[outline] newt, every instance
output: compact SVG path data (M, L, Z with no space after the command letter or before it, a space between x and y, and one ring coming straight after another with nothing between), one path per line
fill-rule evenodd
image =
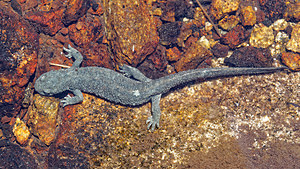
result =
M233 76L262 74L275 72L281 70L287 69L287 67L276 67L254 68L234 67L236 68L209 68L188 70L169 75L157 79L153 79L148 78L136 68L126 65L120 66L120 72L101 67L80 67L83 57L80 52L69 45L68 48L62 48L67 53L66 57L71 58L73 57L75 60L70 68L50 71L43 74L37 79L34 86L36 91L41 94L46 96L50 96L65 92L71 92L75 95L72 97L68 95L61 100L63 107L82 102L84 98L82 92L90 93L112 102L124 105L133 106L141 105L151 101L152 105L151 110L151 116L149 116L146 122L148 129L155 130L156 127L159 127L161 112L159 104L162 95L178 85L195 80L200 79L204 80L214 78Z

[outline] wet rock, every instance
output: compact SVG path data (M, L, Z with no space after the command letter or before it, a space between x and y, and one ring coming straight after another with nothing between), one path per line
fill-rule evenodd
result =
M99 16L103 14L104 12L100 1L91 0L90 3L91 8L88 10L88 13L90 13L94 15L98 15Z
M231 16L226 16L220 20L218 24L224 29L226 30L230 30L235 27L237 27L235 26L239 23L239 19L238 17L234 15L229 15Z
M173 48L166 49L166 56L167 60L171 62L176 61L178 61L181 57L181 53L177 47L173 47Z
M285 30L288 26L289 25L287 21L284 20L286 19L280 19L276 21L271 25L274 30L277 31Z
M272 57L273 56L275 56L278 55L276 56L282 55L280 54L286 51L286 45L289 40L289 34L288 36L285 32L281 31L279 32L278 32L275 38L275 43L273 44L269 47L271 52Z
M286 11L284 15L286 17L289 19L292 19L290 20L295 19L297 21L299 21L300 19L300 2L298 1L288 1L290 2L286 3L287 6Z
M0 168L22 168L27 169L34 168L38 168L38 166L36 162L35 163L35 158L26 150L22 148L18 145L10 142L11 141L5 140L0 140Z
M220 0L212 0L210 11L214 18L217 20L221 19L224 15L238 10L238 9L240 2L239 0L230 0L226 1Z
M81 17L86 14L87 11L90 7L90 1L88 0L68 0L66 3L66 9L63 16L62 21L65 25L69 25L74 22L78 20Z
M266 48L270 46L270 45L274 43L274 38L273 29L270 27L268 27L260 23L259 25L254 27L251 33L249 41L250 45L254 47L261 48Z
M13 130L14 136L15 136L17 141L22 145L26 143L27 143L28 137L29 139L30 134L29 130L25 123L21 120L19 119L21 118L16 118L16 121L14 125Z
M166 23L161 26L158 30L160 39L160 43L163 45L169 45L177 42L177 37L179 36L180 32L180 26L178 22L174 22L170 23ZM190 33L192 33L191 31Z
M111 59L106 45L102 44L95 43L91 43L90 45L85 48L80 49L84 57L82 65L83 67L90 66L107 67L105 68L113 69L113 64L114 66L112 59Z
M165 54L166 56L165 52L166 54L166 48L160 45L158 45L158 46L155 51L155 52L152 53L147 59L151 61L156 69L160 71L163 71L166 67L168 63Z
M229 49L229 47L228 46L217 43L217 44L213 46L212 51L213 55L218 58L220 57L224 57L227 56Z
M123 63L130 64L134 66L140 63L145 59L147 55L151 54L155 49L158 44L159 37L157 33L155 24L151 15L147 4L143 0L143 2L135 0L124 1L122 0L114 1L104 0L103 5L106 30L108 43L110 46L113 53L113 59L115 63Z
M294 71L299 71L300 69L300 55L296 53L288 52L284 52L283 54L282 52L282 56L281 58L283 63L287 66Z
M81 47L86 48L93 42L99 41L103 36L104 31L99 17L89 15L85 15L85 16L79 19L78 22L73 24L68 27L68 33L70 38L77 46Z
M261 3L261 7L265 13L268 19L272 21L270 22L273 22L279 19L283 18L283 15L286 8L286 5L284 0L269 0L262 2Z
M185 0L173 0L169 1L166 1L166 3L163 7L163 13L161 17L162 20L171 22L178 21L182 20L184 17L188 18L192 18L193 16L193 9L191 9L191 5Z
M27 123L33 135L38 136L38 137L41 141L47 145L50 145L55 138L56 130L56 128L58 124L58 113L59 103L58 99L51 97L42 96L38 94L35 94L33 98L33 105L29 108L28 112Z
M272 58L269 49L258 49L251 46L248 46L235 50L233 53L229 58L225 58L224 63L226 63L228 65L235 67L270 67L272 63Z
M196 42L192 44L183 55L183 56L179 61L175 63L175 68L177 72L183 71L186 70L195 69L202 61L211 56L212 56L212 53L206 48L202 46L197 42Z
M19 15L22 15L22 8L20 4L17 0L11 0L11 6L15 12L16 11Z
M0 9L0 28L0 75L0 109L1 111L0 116L1 120L6 117L10 118L16 115L21 106L22 101L25 88L24 87L28 82L30 78L33 74L35 70L37 64L38 42L38 36L31 25L25 20L21 18L9 7L3 4L5 2L0 2L0 6L3 6Z
M239 25L237 26L223 36L221 38L221 42L227 45L231 48L235 48L242 43L247 39L247 35L244 28L242 27L244 26Z
M292 31L290 40L288 42L286 47L287 49L292 51L295 52L300 52L300 23L299 23L293 27L293 31Z
M187 38L191 36L193 32L192 27L194 26L192 22L187 22L189 23L183 23L181 27L180 28L180 33L177 38L177 42L178 46L183 47L184 47L184 43L187 39ZM173 41L169 42L172 43L172 42Z
M206 18L202 10L200 9L202 8L196 7L195 10L194 15L193 19L194 18L192 22L193 22L195 26L200 27L204 26L205 22L206 22Z
M263 23L265 20L265 13L259 8L258 8L254 11L256 11L256 19L257 23Z
M151 60L147 59L145 59L145 61L137 67L145 76L151 79L156 79L167 75L169 74L165 71L161 71L155 68L155 66Z
M256 16L255 12L252 7L253 6L248 6L241 9L241 21L244 26L253 26L256 22Z
M58 31L64 27L63 22L62 24L62 19L65 9L61 8L63 9L57 9L56 11L44 12L36 11L38 12L32 12L26 15L26 19L27 19L35 25L36 25L39 31L41 31L46 34L51 35L55 35Z

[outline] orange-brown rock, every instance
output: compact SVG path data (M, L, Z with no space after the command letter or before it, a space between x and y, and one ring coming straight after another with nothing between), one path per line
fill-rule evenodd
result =
M28 128L25 123L21 120L19 119L21 118L17 118L13 128L13 132L19 144L20 143L22 145L26 143L27 142L30 135L29 129Z
M177 47L172 47L174 48L170 48L166 50L166 54L167 60L171 62L176 61L178 61L181 57L181 53Z
M236 47L247 39L247 36L244 28L242 27L244 26L239 25L237 26L223 36L222 35L221 42L227 45L231 48L236 48Z
M211 7L210 9L211 13L214 17L217 20L221 19L224 15L229 13L232 12L237 11L240 3L240 0L226 0L228 1L220 0L212 0Z
M103 36L104 30L103 30L101 22L99 18L95 16L91 16L89 15L81 18L77 22L73 24L68 27L68 33L70 38L77 46L85 48L91 44L93 41L94 43Z
M239 22L239 18L238 17L234 15L229 15L231 16L225 16L224 18L220 20L218 24L224 29L226 30L230 30L236 26Z
M51 143L55 138L55 133L58 122L57 117L58 119L58 114L59 102L57 98L51 97L42 96L38 94L35 94L33 98L33 105L29 108L28 113L28 119L27 123L30 128L31 132L38 137L41 141L47 145L50 145Z
M297 21L299 21L300 19L300 1L289 1L287 4L287 10L285 12L284 16L290 18L288 19L293 19L293 18Z
M159 40L154 21L153 20L153 16L150 15L149 6L143 1L131 0L125 1L121 0L111 1L107 0L103 0L104 18L106 27L107 39L113 53L114 62L119 63L126 63L135 66L140 63L145 59L147 55L151 54L155 49L157 45Z
M16 115L21 106L23 95L25 89L24 87L28 82L30 78L34 72L37 64L38 42L38 36L31 25L25 20L20 17L9 7L7 7L0 2L0 6L3 6L0 9L0 35L1 33L0 40L1 45L0 50L0 82L1 86L0 95L0 109L3 111L0 114L1 119L6 116L10 118Z
M244 7L241 11L241 21L244 26L251 26L255 24L256 22L256 16L255 12L252 7L253 6L246 6L248 7Z
M90 1L86 0L67 0L66 5L66 9L63 16L62 21L65 25L67 25L71 24L71 23L76 21L81 17L86 14L87 10L89 9Z
M294 26L291 34L291 37L286 46L287 49L292 51L295 52L299 52L300 54L300 23L298 23L298 24Z
M284 52L283 54L282 52L282 56L281 58L283 63L291 69L295 71L299 71L300 69L300 55L296 53L288 52Z
M61 20L64 13L65 9L62 8L55 11L43 12L34 12L27 15L26 14L26 19L27 19L36 25L39 29L39 30L43 31L43 33L51 35L54 35L64 26Z
M175 68L177 72L187 70L194 69L204 60L213 55L212 54L208 49L207 49L202 46L197 42L194 42L187 50L179 61L175 63Z

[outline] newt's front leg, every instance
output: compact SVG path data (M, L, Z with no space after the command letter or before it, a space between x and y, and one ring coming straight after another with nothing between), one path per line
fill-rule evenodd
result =
M72 97L68 95L61 100L61 103L63 103L63 107L68 106L66 105L76 104L83 101L84 98L82 92L78 89L74 89L76 90L71 90L71 91L75 96Z
M68 48L63 47L63 50L67 52L69 54L65 55L68 59L69 58L73 57L75 60L71 68L79 68L81 63L82 63L83 57L80 52L72 47L71 46L69 43Z

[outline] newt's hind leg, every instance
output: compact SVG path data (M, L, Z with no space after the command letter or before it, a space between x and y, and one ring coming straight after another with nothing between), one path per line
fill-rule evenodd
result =
M151 79L146 77L145 75L136 68L123 64L125 65L121 66L120 67L120 72L124 74L124 75L128 77L132 77L137 80L143 82L147 82L151 81Z
M63 47L63 50L67 52L69 54L65 55L68 59L69 58L73 57L75 60L71 68L79 68L81 63L83 59L83 57L79 51L70 46L70 45L69 43L68 48Z
M146 124L148 124L147 129L150 129L151 126L151 130L154 131L156 127L159 127L159 123L161 114L160 105L159 105L161 97L161 94L158 95L154 95L156 96L151 97L152 107L152 116L148 117L148 121L147 119Z

